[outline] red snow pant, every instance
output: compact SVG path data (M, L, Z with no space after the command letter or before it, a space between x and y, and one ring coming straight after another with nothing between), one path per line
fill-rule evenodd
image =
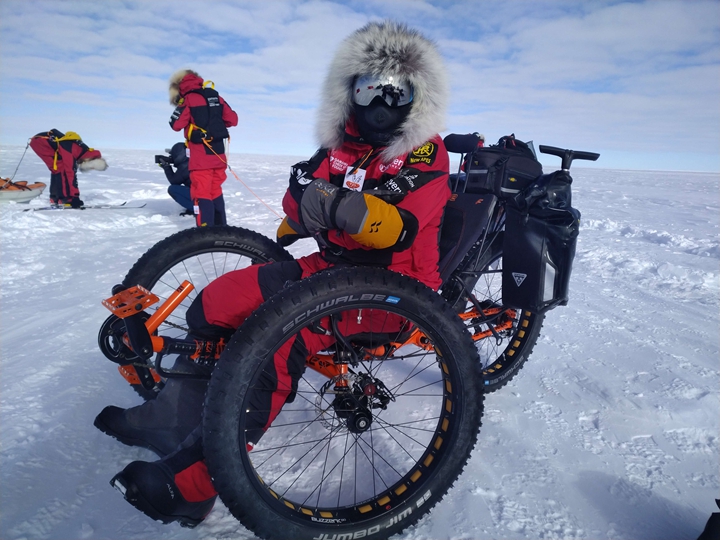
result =
M226 225L225 209L222 186L227 177L224 166L223 168L192 170L190 172L191 185L190 188L190 194L193 201L197 226Z
M191 334L208 338L224 337L233 332L267 299L287 285L331 266L316 253L298 260L257 265L225 274L209 284L193 302L186 315ZM267 370L268 377L262 378L267 388L260 388L250 398L251 411L246 420L246 442L256 443L278 415L289 397L293 396L304 370L307 356L327 348L335 342L333 337L312 332L305 328L283 344L274 356L272 365ZM216 494L205 465L202 447L202 427L200 424L188 437L177 451L163 459L175 475L175 480L183 496L190 502L205 500ZM345 336L367 332L397 332L405 320L398 316L383 316L381 321L365 316L359 325L357 316L344 317L339 328ZM202 407L202 401L196 405Z

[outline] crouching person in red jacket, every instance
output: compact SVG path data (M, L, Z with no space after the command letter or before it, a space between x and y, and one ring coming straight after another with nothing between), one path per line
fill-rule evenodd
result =
M54 128L49 131L40 133L30 139L29 145L43 161L51 172L50 187L49 191L51 204L68 205L78 209L84 204L80 197L77 179L77 170L84 172L107 169L107 164L101 155L100 151L90 148L83 142L77 133L70 131L63 133Z
M321 147L312 158L294 165L283 203L286 216L278 230L278 241L284 246L301 237L313 236L318 242L319 251L294 261L255 265L220 276L200 293L186 314L191 334L208 338L232 334L259 305L283 288L288 281L297 281L336 264L381 266L415 278L436 290L440 287L438 238L444 209L451 194L448 184L449 159L439 132L444 126L447 88L442 59L433 44L420 35L396 23L371 23L352 34L339 48L325 82L317 129ZM152 448L162 459L153 463L134 461L111 480L128 502L155 519L195 526L212 510L216 493L204 462L202 442L202 404L207 381L171 378L156 399L134 408L106 407L96 419L95 426L124 443ZM300 332L296 337L298 347L283 347L275 354L276 373L267 379L258 399L271 399L273 403L285 403L305 368L305 351L311 354L327 346L327 336ZM273 407L262 407L248 428L250 444L258 441L279 411ZM183 358L178 360L182 369L210 369Z
M227 164L224 139L230 137L227 128L237 126L238 116L214 88L212 81L205 81L194 71L186 69L177 72L171 77L169 89L170 103L177 106L170 119L170 125L174 131L184 130L187 146L191 184L190 190L198 226L226 225L226 218L222 186L225 180Z

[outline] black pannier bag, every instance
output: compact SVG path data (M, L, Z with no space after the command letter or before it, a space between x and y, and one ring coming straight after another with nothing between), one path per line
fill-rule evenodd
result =
M559 305L567 305L569 283L580 224L580 212L571 206L570 184L573 179L565 172L560 171L543 177L507 204L503 245L503 261L502 280L503 304L509 307L543 313Z
M486 147L476 148L468 157L466 164L466 171L467 175L465 193L492 193L498 197L505 199L515 196L536 180L542 173L542 166L537 160L531 148L525 143L511 135L499 139L498 144Z
M497 204L497 198L491 194L480 194L454 193L445 208L442 225L440 233L439 248L440 257L438 266L442 281L446 282L451 274L462 261L486 228L490 217Z

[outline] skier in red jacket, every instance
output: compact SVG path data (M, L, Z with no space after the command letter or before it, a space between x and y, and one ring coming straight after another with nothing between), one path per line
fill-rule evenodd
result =
M222 186L226 178L225 170L227 166L224 139L230 137L227 128L237 126L238 116L214 88L212 81L204 81L195 71L184 69L175 73L170 80L169 92L171 104L177 105L170 119L170 125L174 131L184 130L189 158L189 167L191 183L191 193L198 226L226 225L226 218Z
M80 194L77 181L77 168L84 172L91 170L105 170L107 165L100 152L88 147L81 139L77 133L70 131L63 133L54 128L49 131L36 134L31 138L29 145L43 161L51 172L50 187L49 191L51 204L68 205L78 209L85 203L79 198Z
M321 147L312 158L294 165L283 204L286 215L277 232L278 242L285 246L302 237L314 237L320 251L293 261L256 265L221 276L203 290L187 311L187 321L193 335L208 337L230 336L256 308L290 281L296 281L336 264L382 266L415 278L435 289L440 287L438 237L444 209L451 194L448 184L449 158L438 132L444 128L447 88L442 59L432 43L402 25L372 22L354 33L340 46L325 82L317 129ZM152 518L192 526L200 523L213 507L216 493L203 461L201 417L206 381L171 378L155 400L129 410L107 406L96 419L95 426L124 443L151 448L163 458L155 463L134 461L111 480L129 502ZM327 336L301 331L297 337L300 347L284 347L275 354L278 372L267 378L265 391L257 398L283 404L305 368L305 350L311 353L327 346ZM279 411L276 407L258 407L262 412L247 429L249 443L258 441ZM198 370L207 369L181 357L175 367Z

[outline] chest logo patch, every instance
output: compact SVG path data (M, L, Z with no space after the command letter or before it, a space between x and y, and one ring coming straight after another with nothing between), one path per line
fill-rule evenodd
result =
M409 163L414 164L421 162L429 165L432 164L435 158L435 152L436 148L434 143L430 142L426 142L426 143L419 147L414 150L408 159Z

